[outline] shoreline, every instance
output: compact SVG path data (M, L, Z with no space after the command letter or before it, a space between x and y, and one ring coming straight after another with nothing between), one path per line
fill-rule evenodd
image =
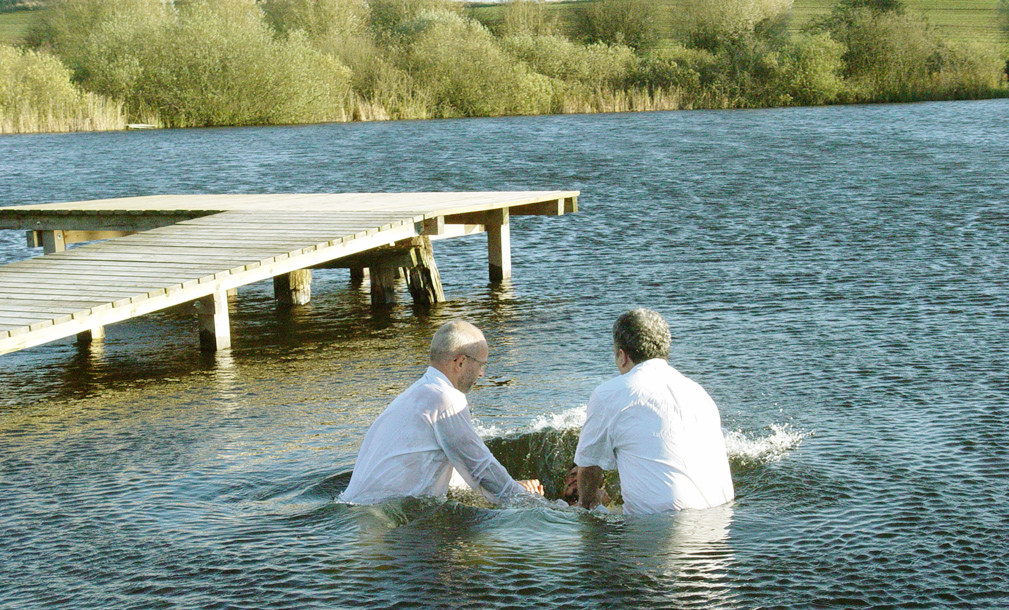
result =
M796 108L815 108L857 106L869 106L958 102L979 102L992 100L1009 99L1009 87L1000 94L982 97L940 98L919 99L904 101L855 101L843 103L808 105L755 106L712 105L708 106L640 108L622 108L610 110L590 111L576 111L528 114L511 114L476 116L410 117L366 118L352 118L348 120L341 120L297 123L268 123L188 126L178 127L152 123L126 123L121 127L113 128L7 131L2 128L2 116L0 116L0 137L22 135L46 135L86 133L205 129L256 127L292 127L333 124L369 123L405 121L431 121L465 119L511 118L576 115L591 115L660 112L683 112L725 110L745 111Z

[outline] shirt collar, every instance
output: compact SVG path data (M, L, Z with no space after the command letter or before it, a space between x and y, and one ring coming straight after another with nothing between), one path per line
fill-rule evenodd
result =
M454 389L454 386L451 381L446 375L436 368L432 366L428 366L424 376L430 380L447 386Z
M640 369L649 369L661 367L668 367L669 365L667 361L663 359L659 358L653 358L655 359L650 359L637 364L630 370L632 371Z

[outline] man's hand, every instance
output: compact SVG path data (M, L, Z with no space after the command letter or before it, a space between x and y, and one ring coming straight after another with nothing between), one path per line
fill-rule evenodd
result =
M542 496L544 495L544 488L538 479L533 479L529 480L521 480L515 481L528 492Z

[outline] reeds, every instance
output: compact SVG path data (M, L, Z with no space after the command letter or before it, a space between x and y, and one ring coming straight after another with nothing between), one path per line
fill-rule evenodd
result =
M70 81L70 72L53 57L30 51L24 51L0 44L0 134L19 133L112 130L125 128L126 122L122 104L91 92L84 91Z
M31 133L48 133L82 131L108 131L125 129L127 124L123 110L122 104L85 91L79 100L69 104L60 102L47 104L43 106L20 106L12 108L0 108L0 134Z

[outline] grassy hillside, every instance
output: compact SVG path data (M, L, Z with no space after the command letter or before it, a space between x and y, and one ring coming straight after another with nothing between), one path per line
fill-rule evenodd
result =
M929 22L940 28L945 36L951 39L985 42L1009 42L999 27L997 11L1000 0L903 0L909 11L925 15ZM794 0L792 29L797 31L809 23L829 14L836 0ZM486 23L493 23L499 20L500 6L495 4L471 3L471 10L473 15ZM549 6L562 20L568 17L570 12L579 2L575 1L552 2ZM681 0L655 0L659 4L665 6L672 15L685 3Z
M948 38L989 42L1009 42L999 27L997 11L999 0L904 0L908 9L925 15L929 21L941 29ZM836 0L794 0L792 29L797 30L810 22L828 15ZM15 44L21 40L32 18L32 12L19 11L10 13L0 13L0 43ZM474 3L471 9L474 15L481 20L494 22L501 9L497 5ZM566 1L550 3L550 8L564 18L577 2ZM673 11L682 3L678 0L656 0Z
M27 11L17 11L13 12L0 13L0 44L18 44L22 39L28 28L34 13Z
M948 38L960 40L970 40L982 42L1006 42L1006 36L1000 31L997 12L999 0L904 0L907 10L923 14L929 22L939 27ZM793 28L797 29L809 22L829 14L835 0L794 0L793 17ZM675 0L666 0L674 4Z

